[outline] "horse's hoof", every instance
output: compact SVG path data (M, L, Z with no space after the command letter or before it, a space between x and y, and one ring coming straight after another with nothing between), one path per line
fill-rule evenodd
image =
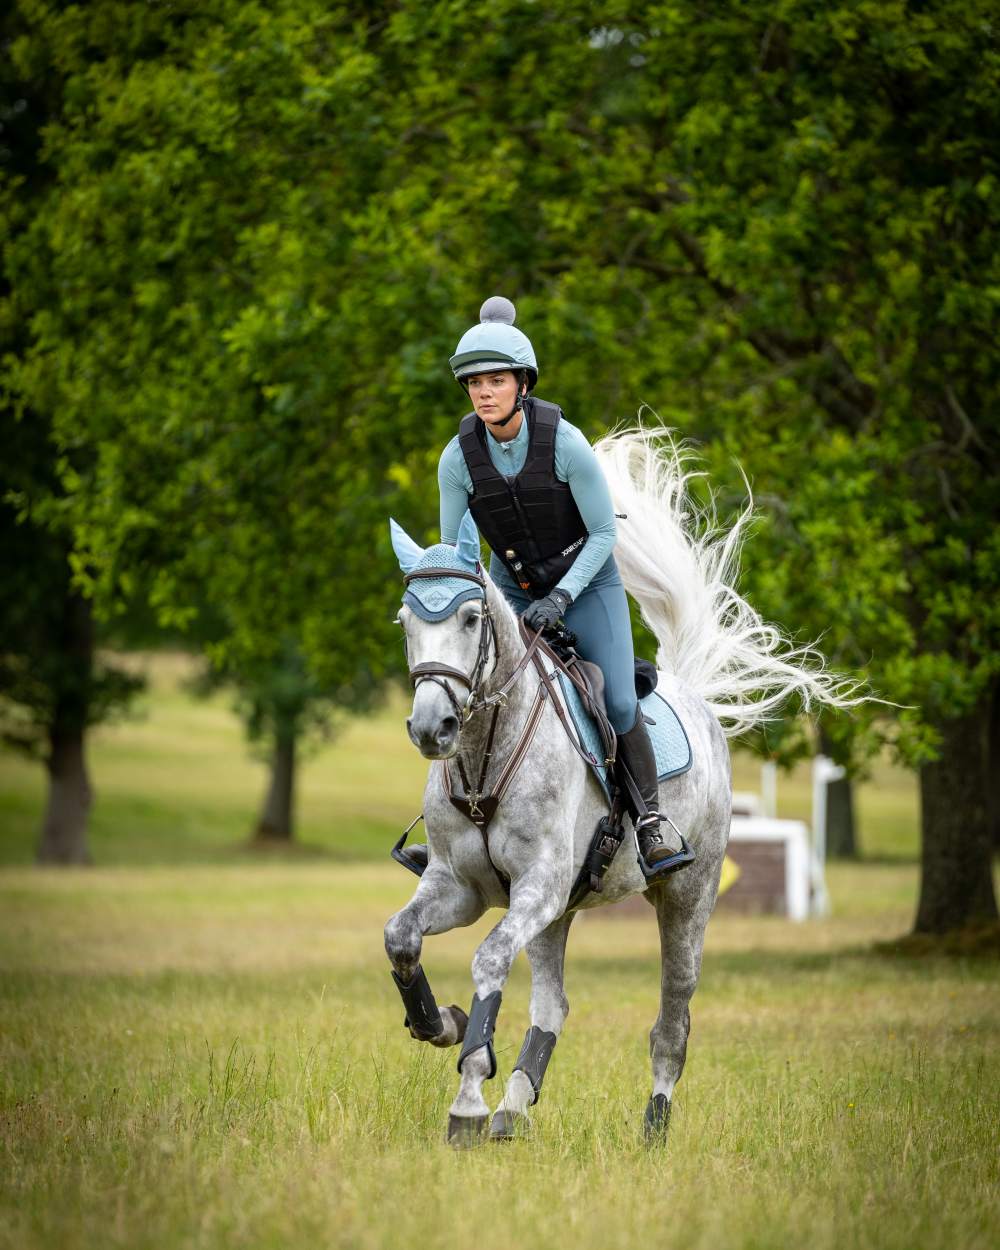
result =
M494 1115L490 1127L489 1137L491 1142L500 1143L526 1138L530 1131L530 1122L529 1117L521 1113L500 1108Z
M454 1044L459 1044L463 1042L465 1037L468 1021L468 1016L465 1011L453 1003L449 1009L457 1029L457 1037Z
M645 1112L643 1129L645 1141L650 1145L665 1144L667 1139L671 1108L671 1102L665 1094L655 1094L650 1099Z
M458 1116L449 1114L447 1140L450 1145L458 1149L466 1149L475 1147L481 1144L485 1138L489 1117L485 1115L481 1116Z
M449 1007L440 1009L442 1019L444 1027L440 1035L430 1039L431 1044L439 1048L447 1048L463 1042L468 1024L468 1016L461 1008L453 1004Z

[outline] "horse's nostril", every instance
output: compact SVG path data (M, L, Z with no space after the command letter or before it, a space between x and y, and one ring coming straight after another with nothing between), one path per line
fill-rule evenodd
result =
M438 733L438 737L439 741L444 742L448 741L454 737L457 733L459 728L459 722L456 716L448 715L442 721Z

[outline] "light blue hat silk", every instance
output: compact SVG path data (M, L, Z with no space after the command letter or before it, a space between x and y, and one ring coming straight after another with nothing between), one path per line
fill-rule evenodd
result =
M531 342L523 332L514 326L516 311L512 302L501 296L493 296L486 300L480 309L480 323L470 328L461 338L449 362L456 379L478 372L485 372L496 369L529 369L537 380L538 366Z

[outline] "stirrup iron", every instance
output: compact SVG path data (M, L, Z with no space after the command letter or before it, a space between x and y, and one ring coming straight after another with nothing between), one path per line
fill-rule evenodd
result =
M422 811L404 831L390 852L391 857L397 862L419 877L426 870L429 860L429 849L427 844L418 843L405 847L408 836L415 827L423 818Z
M668 816L655 812L648 812L646 816L634 822L634 828L637 852L637 860L647 882L653 882L682 869L695 860L695 853L676 825ZM653 847L663 844L658 829L659 822L666 822L676 834L681 844L681 849L668 856L650 863L647 857Z

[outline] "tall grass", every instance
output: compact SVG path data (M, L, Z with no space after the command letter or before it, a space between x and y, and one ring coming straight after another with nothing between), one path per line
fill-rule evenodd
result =
M43 794L40 770L6 755L0 765L0 1176L0 1248L430 1247L683 1247L687 1250L774 1247L992 1248L997 1242L998 967L985 961L879 956L872 945L908 929L915 901L916 802L911 778L884 768L860 794L863 847L874 863L831 867L832 916L803 925L720 914L711 922L686 1071L678 1090L667 1152L644 1149L639 1129L650 1086L646 1036L657 1010L658 940L652 916L614 910L578 919L571 936L566 986L572 1008L526 1142L457 1154L443 1143L456 1055L410 1041L382 952L381 925L412 893L412 878L384 859L388 843L418 809L425 765L404 741L401 704L353 725L303 767L298 850L251 862L245 844L265 779L223 698L196 704L178 682L184 663L159 658L139 719L97 732L91 750L97 793L91 844L99 867L83 873L28 868ZM468 1004L470 955L497 913L470 929L428 940L424 961L440 1001ZM527 967L519 959L505 994L498 1035L500 1077L488 1091L496 1103L527 1024ZM782 815L808 816L809 778L801 773L781 783ZM737 760L737 786L755 789L755 765Z
M645 1038L657 1008L657 939L652 917L584 918L571 935L566 984L572 1008L526 1142L456 1155L443 1142L456 1056L410 1041L381 951L381 922L409 893L408 877L396 867L309 865L97 870L83 875L8 868L0 878L0 1244L24 1250L102 1246L452 1246L465 1237L479 1245L751 1247L985 1247L996 1244L1000 1005L995 964L877 956L870 941L907 927L916 877L911 867L836 867L831 874L835 916L800 926L719 915L712 920L702 981L694 1001L691 1046L666 1153L644 1149L639 1126L650 1082ZM424 962L441 1001L468 1003L470 954L496 912L473 929L428 940ZM528 974L519 960L506 993L498 1033L500 1077L488 1091L496 1102L527 1023Z

